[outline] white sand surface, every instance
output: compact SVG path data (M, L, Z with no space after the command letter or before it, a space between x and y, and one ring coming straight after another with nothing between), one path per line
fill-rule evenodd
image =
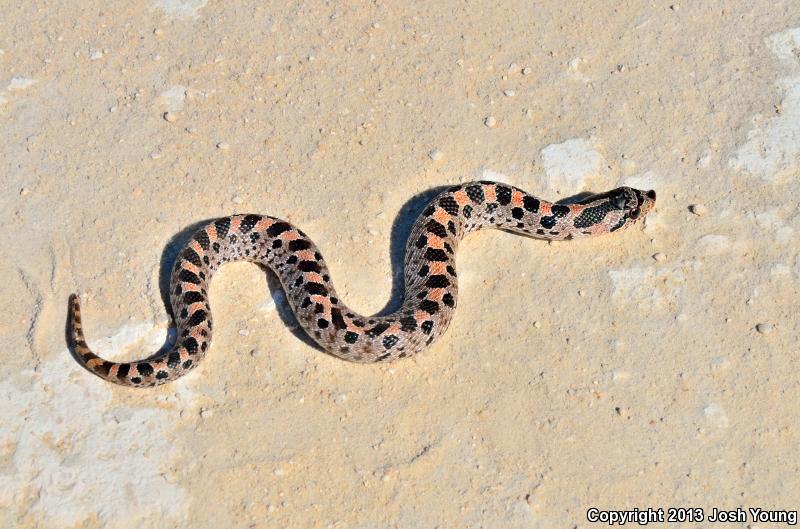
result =
M800 7L795 0L678 2L401 2L379 3L170 0L92 2L9 2L0 7L0 278L0 527L29 528L590 528L586 509L694 507L797 509L800 505L800 318ZM416 358L382 366L355 366L320 353L293 334L284 297L256 266L235 263L220 271L211 288L216 333L210 354L192 374L155 390L133 390L108 384L81 369L67 351L64 333L68 293L82 293L87 338L98 353L116 360L144 357L165 342L169 323L158 283L172 238L198 221L237 212L268 213L295 222L321 246L344 301L364 313L380 310L391 295L393 226L418 210L407 203L428 188L480 178L500 179L552 200L624 184L657 189L658 209L637 229L594 240L549 244L496 231L476 233L459 248L460 296L456 318L444 338ZM780 527L750 520L734 527Z

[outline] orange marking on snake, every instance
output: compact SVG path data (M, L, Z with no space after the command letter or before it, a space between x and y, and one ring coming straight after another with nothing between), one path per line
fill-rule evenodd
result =
M300 239L302 237L298 234L296 230L289 230L283 233L278 237L287 242L294 240Z
M189 261L183 261L181 264L182 268L191 272L197 275L200 271L201 269Z
M320 274L316 272L310 271L311 272L306 272L303 274L304 278L307 282L324 283L326 283L325 282Z
M468 196L466 192L461 189L453 194L454 199L459 207L464 207L462 206L472 203Z
M429 233L427 236L427 246L437 249L444 249L444 240L434 234Z
M446 288L435 288L430 290L428 294L427 299L435 301L441 301L446 291Z
M434 261L429 263L430 275L442 275L446 273L447 262Z
M266 217L262 217L262 219L258 221L254 227L254 231L263 231L270 227L275 221L271 219Z
M444 225L449 221L451 217L445 210L441 208L437 208L433 214L433 218L438 222Z

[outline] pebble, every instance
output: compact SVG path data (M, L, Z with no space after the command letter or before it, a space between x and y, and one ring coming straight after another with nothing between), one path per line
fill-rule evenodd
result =
M529 67L524 67L522 70L522 74L525 75L529 75L531 72L532 74L532 69Z
M220 142L216 144L216 147L221 150L229 150L231 145L225 142Z
M201 418L208 418L212 417L214 413L212 409L205 409L205 408L200 410L200 414Z
M236 204L241 204L243 203L243 199L241 196L237 195L231 198L232 202Z
M177 121L178 117L176 112L172 112L168 111L163 114L163 119L170 123L173 123Z
M761 334L767 334L773 331L773 325L769 323L760 323L756 325L756 330Z
M702 216L708 213L708 207L703 204L694 204L689 206L689 208L692 213L698 216Z
M98 60L102 58L103 56L103 52L99 50L95 51L94 51L90 57L91 60Z
M541 322L537 321L535 321L533 325L536 329L541 328Z
M490 128L494 128L497 126L497 122L496 118L492 116L489 116L484 119L484 123L486 127Z
M159 36L163 35L163 30L160 28L156 28L152 31L155 36Z
M511 89L506 89L508 90L504 90L503 93L506 97L512 97L515 95L515 91Z
M250 352L250 356L256 358L261 356L262 354L261 350L259 349L252 349Z
M442 159L444 155L442 151L438 149L433 149L428 153L428 157L433 161L437 161Z
M653 254L652 258L656 261L658 262L662 262L666 260L666 255L660 252Z

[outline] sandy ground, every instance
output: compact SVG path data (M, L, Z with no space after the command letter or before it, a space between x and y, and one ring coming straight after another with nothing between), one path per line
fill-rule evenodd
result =
M175 0L2 2L0 22L0 222L0 344L0 526L23 528L589 528L586 509L694 507L797 509L800 504L800 373L798 364L800 273L800 8L795 1L470 2L364 3ZM130 390L105 383L76 366L64 342L67 294L82 293L88 341L113 360L141 357L164 344L169 324L159 286L171 239L196 221L237 212L270 213L301 225L323 250L345 302L365 313L383 308L392 290L394 240L420 207L411 199L428 188L482 177L503 180L550 199L627 184L658 190L659 203L645 226L612 237L552 245L499 232L480 232L463 243L459 256L461 295L457 315L445 338L414 359L379 367L348 364L313 350L292 332L283 295L254 265L232 264L217 274L211 293L217 331L210 356L190 376L155 390ZM780 527L752 520L729 527Z

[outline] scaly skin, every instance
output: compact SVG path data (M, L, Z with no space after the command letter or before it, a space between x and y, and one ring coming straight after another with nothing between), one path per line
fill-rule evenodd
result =
M590 197L576 204L552 204L506 184L483 181L453 186L435 198L415 223L407 244L405 263L405 296L403 306L394 313L379 317L363 317L345 306L336 293L326 263L316 246L302 231L283 220L262 215L236 215L216 220L199 230L179 254L171 276L170 295L178 332L176 343L168 352L144 360L121 363L104 360L93 353L84 340L78 296L70 295L70 328L75 351L85 367L104 379L125 386L154 386L177 379L195 367L208 351L212 333L212 320L208 297L208 285L215 271L226 262L244 260L267 266L279 277L298 322L313 339L329 353L345 360L362 363L387 362L413 355L423 350L443 334L451 321L457 302L456 250L461 239L470 232L485 228L503 229L542 239L559 240L595 236L627 228L645 216L655 205L655 192L624 187Z

